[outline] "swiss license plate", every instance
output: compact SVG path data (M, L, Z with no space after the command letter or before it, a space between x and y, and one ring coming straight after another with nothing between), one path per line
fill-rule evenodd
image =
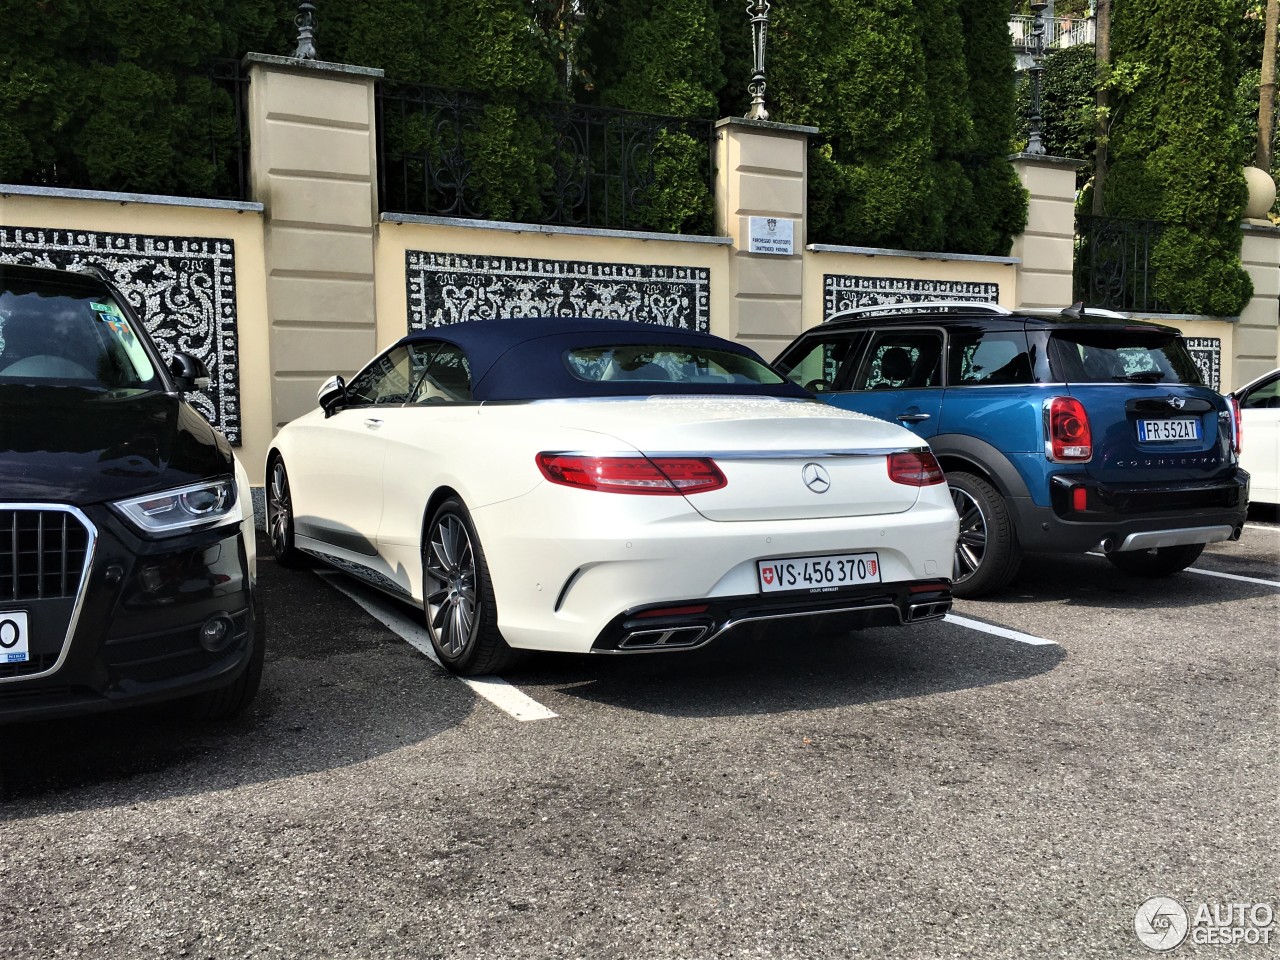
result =
M823 591L862 584L881 582L881 575L877 552L854 554L761 560L756 562L761 593L798 590Z
M1141 442L1192 440L1200 440L1199 421L1193 418L1138 420L1138 437Z
M0 663L27 662L29 657L28 614L23 611L0 611Z

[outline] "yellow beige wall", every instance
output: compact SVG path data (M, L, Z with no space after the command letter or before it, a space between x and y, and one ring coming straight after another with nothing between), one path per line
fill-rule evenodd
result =
M103 194L100 198L33 196L4 193L0 187L0 225L9 226L93 231L166 236L231 239L235 254L239 392L242 444L236 451L255 485L261 482L263 459L272 435L270 357L262 215L253 205L241 204L238 209L179 198L172 203L123 200L124 195Z

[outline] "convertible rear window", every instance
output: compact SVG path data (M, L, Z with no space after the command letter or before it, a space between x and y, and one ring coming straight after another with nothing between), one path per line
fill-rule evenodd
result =
M1051 336L1049 348L1050 363L1055 377L1065 382L1090 383L1124 382L1202 384L1201 376L1183 341L1178 335L1164 331L1129 328L1102 328L1058 331Z
M570 348L565 354L566 365L575 378L588 382L623 381L718 385L730 384L775 385L787 382L781 376L762 363L750 357L727 350L658 344L625 344Z
M110 297L48 291L47 287L0 290L0 383L64 384L111 390L149 390L163 388L150 357L133 328L133 323Z

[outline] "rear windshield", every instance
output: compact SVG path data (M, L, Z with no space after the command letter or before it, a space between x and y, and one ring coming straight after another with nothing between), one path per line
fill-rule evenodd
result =
M116 391L144 391L164 388L151 359L131 321L110 297L82 294L40 286L16 287L0 291L0 383L62 384Z
M1090 383L1122 382L1202 384L1200 374L1181 338L1168 332L1110 328L1102 329L1057 331L1051 337L1049 350L1050 364L1055 377L1065 382Z
M764 364L750 357L727 350L673 345L630 344L572 348L565 353L566 364L575 378L589 382L621 381L713 385L737 384L752 385L778 385L786 382L781 376Z

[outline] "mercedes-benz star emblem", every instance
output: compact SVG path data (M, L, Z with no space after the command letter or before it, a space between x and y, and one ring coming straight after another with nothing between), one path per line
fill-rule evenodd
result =
M1168 404L1175 409L1182 409L1186 403L1185 399L1179 396L1170 396L1167 400Z
M811 491L818 494L823 494L830 488L831 482L828 472L820 465L816 463L808 463L802 469L802 480Z

